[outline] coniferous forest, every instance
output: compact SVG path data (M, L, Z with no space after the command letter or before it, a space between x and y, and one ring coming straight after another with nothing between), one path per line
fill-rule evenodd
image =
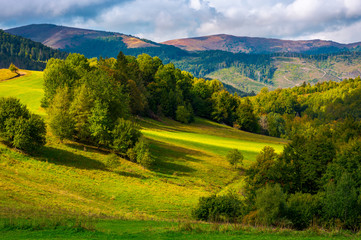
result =
M0 68L8 68L11 63L15 64L18 68L33 70L43 70L46 65L46 61L53 57L58 58L64 59L68 54L68 53L53 49L46 46L40 43L35 42L25 38L12 35L0 30Z

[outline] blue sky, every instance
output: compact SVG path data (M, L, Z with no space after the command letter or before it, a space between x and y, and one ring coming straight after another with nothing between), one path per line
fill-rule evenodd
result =
M2 10L0 16L0 28L5 29L35 23L50 23L67 26L118 32L135 35L159 42L172 39L224 33L240 36L267 37L286 39L317 39L332 40L345 43L361 41L361 0L55 0L19 0L15 1L5 0L0 0L0 6Z

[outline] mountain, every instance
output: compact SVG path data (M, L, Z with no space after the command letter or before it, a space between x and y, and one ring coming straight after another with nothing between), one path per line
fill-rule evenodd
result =
M343 79L360 75L361 61L361 43L343 44L331 41L316 40L298 41L248 37L238 37L225 34L193 38L173 40L159 43L120 33L90 30L47 24L35 24L6 30L7 32L37 41L56 49L84 54L87 58L96 57L116 57L120 51L127 55L136 56L143 53L160 57L165 64L171 62L178 68L190 72L196 77L209 78L216 78L222 81L230 92L236 92L240 95L247 93L257 92L264 87L271 89L290 87L302 84L304 82L314 84L325 81L332 80L338 81Z
M0 68L8 68L11 63L14 63L17 67L26 69L31 70L44 70L47 60L53 57L58 58L65 58L67 55L67 53L55 50L42 44L19 36L15 36L0 30Z
M201 37L170 40L162 43L163 44L174 46L189 51L219 50L236 53L240 52L245 53L259 54L266 53L283 53L287 52L304 53L310 53L314 54L323 53L340 52L356 48L361 46L361 42L349 44L343 44L331 41L317 40L304 40L298 41L274 39L269 38L247 37L243 37L222 34L218 35L214 35Z
M187 54L186 51L180 49L172 46L159 44L145 39L141 39L133 36L120 33L83 29L63 26L59 26L51 24L34 24L5 30L6 32L23 37L28 38L34 41L40 42L49 47L56 49L60 49L69 52L75 52L83 54L88 58L101 56L104 57L116 57L120 50L121 51L128 55L137 55L142 53L146 53L155 56L159 56L165 59L176 58Z

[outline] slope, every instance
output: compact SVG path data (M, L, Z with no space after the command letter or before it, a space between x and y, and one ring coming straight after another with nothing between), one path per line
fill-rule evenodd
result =
M44 70L47 60L53 57L60 58L65 58L67 55L67 53L52 49L41 44L19 36L15 36L0 30L0 68L4 68L9 67L10 63L14 63L17 67L24 68L31 70Z
M268 82L260 81L257 78L253 79L246 76L243 69L235 66L220 69L207 74L206 77L219 79L222 82L242 91L247 92L253 91L258 92L265 86L271 90L278 88L287 88L301 85L303 82L313 84L326 81L340 81L344 79L358 77L361 73L359 69L361 68L361 57L359 54L351 53L342 53L334 55L304 56L273 56L270 64L274 70L272 78L270 78ZM261 74L259 70L256 75Z
M145 39L141 39L133 36L120 33L100 31L76 28L61 26L50 24L34 24L5 30L7 32L16 35L31 39L34 41L40 42L51 48L57 49L61 49L68 52L74 52L84 54L87 58L96 57L116 57L120 50L121 51L128 55L132 55L136 56L142 53L147 53L153 56L159 56L163 59L171 58L175 58L186 54L186 52L178 48L171 46L159 44Z
M161 122L148 119L137 119L143 128L143 132L150 142L151 152L157 162L151 171L144 169L138 165L101 150L70 141L61 143L49 133L47 137L47 144L38 155L31 157L10 149L0 144L0 189L0 212L2 217L71 216L94 216L98 218L106 217L132 219L189 219L191 210L198 201L199 197L219 192L223 188L229 184L241 180L239 170L232 168L225 159L224 154L229 150L236 147L244 151L246 158L246 165L253 161L258 151L265 145L274 146L279 153L286 141L248 133L201 119L196 119L196 123L185 125L166 119ZM28 104L32 111L38 110L39 103L33 104L28 94L22 94L30 88L37 89L41 86L42 76L33 71L30 76L26 76L0 83L0 89L8 89L7 84L13 81L13 86L18 85L19 92L10 94L20 98L22 102ZM32 75L33 81L28 80ZM3 90L0 95L5 95Z

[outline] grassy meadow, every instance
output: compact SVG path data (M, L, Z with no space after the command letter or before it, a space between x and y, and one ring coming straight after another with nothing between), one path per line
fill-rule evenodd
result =
M162 239L291 239L302 239L305 235L288 231L272 232L250 229L246 230L239 226L222 226L192 222L191 212L200 197L216 194L223 194L242 185L242 168L235 169L229 165L225 158L226 153L233 148L238 148L245 154L244 167L252 163L260 150L267 145L274 147L277 152L281 152L286 141L281 139L273 138L245 132L206 120L198 118L194 123L186 125L167 119L157 121L145 118L134 119L142 126L142 131L150 143L150 150L157 163L149 171L139 165L123 159L104 150L70 141L61 142L48 132L47 143L40 153L34 156L23 154L0 143L0 230L2 239ZM13 96L18 98L34 112L46 117L45 112L40 106L42 95L42 72L28 71L26 75L12 80L0 82L0 96ZM329 239L330 235L312 235L305 233L311 239ZM344 239L342 234L338 239Z
M40 102L43 95L43 72L37 71L33 71L21 70L25 75L21 77L13 78L15 79L1 81L1 79L5 79L9 78L8 76L9 70L5 69L0 69L0 96L6 97L13 96L19 98L23 104L27 105L30 110L35 113L41 115L45 115L45 111L40 106Z

